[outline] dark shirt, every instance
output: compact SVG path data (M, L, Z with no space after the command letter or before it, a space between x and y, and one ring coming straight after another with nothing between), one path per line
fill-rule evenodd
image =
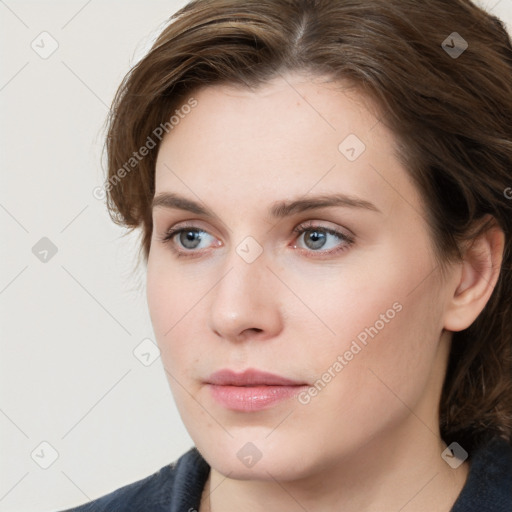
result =
M109 494L81 506L62 512L198 512L201 495L211 468L194 447L173 463L165 466L150 476L120 488ZM512 512L512 447L500 439L494 439L487 445L476 451L471 459L468 479L450 512Z

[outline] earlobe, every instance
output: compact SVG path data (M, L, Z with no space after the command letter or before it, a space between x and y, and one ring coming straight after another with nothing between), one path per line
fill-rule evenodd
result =
M445 320L444 329L451 331L460 331L469 327L475 320L484 308L492 294L497 282L501 267L505 242L505 237L502 230L494 220L490 227L473 240L466 248L459 269L458 278L445 314Z

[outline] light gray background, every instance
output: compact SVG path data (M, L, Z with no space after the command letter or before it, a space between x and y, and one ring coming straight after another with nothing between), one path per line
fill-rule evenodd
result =
M175 408L159 357L148 366L154 355L137 358L134 353L147 353L149 345L136 349L143 340L154 338L146 303L144 271L133 274L137 236L122 236L126 232L112 223L102 202L93 197L93 189L104 182L100 164L104 121L114 93L124 74L147 50L165 21L186 1L111 1L101 0L33 1L0 0L1 65L0 69L1 149L0 226L1 230L0 303L1 352L0 371L0 512L39 512L60 510L87 501L148 475L178 457L193 445ZM485 0L480 3L506 21L512 30L512 0ZM58 248L56 254L43 263L31 250L45 236ZM48 52L55 43L41 32L47 31L58 44L58 49L45 59L31 48L32 40L40 53Z

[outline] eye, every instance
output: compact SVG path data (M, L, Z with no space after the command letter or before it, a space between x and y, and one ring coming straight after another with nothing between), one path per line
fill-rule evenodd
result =
M215 238L204 230L194 226L186 227L182 227L169 229L160 240L165 243L169 243L172 250L179 256L185 255L189 256L193 253L199 252L200 249L206 249L212 242L208 243L208 239L212 239L215 240ZM215 245L221 245L220 241Z
M323 226L318 226L310 222L298 226L293 231L299 234L298 240L303 239L303 243L308 251L306 252L313 252L330 255L348 249L354 242L353 238L349 235L335 229ZM298 245L294 245L295 248L304 249Z
M314 225L314 222L309 222L298 226L292 231L299 234L297 240L303 239L303 241L299 246L296 241L293 247L301 250L306 254L329 256L348 249L355 242L352 236L341 231L325 226ZM175 227L168 229L160 239L161 242L169 244L172 251L179 257L183 256L192 257L200 256L202 253L201 249L206 249L211 246L220 246L223 244L206 231L196 226L195 225Z

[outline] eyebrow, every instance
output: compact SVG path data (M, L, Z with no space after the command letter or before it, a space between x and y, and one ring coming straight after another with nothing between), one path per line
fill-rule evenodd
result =
M382 213L373 203L356 197L343 194L334 194L332 195L325 195L311 196L307 198L300 198L289 201L280 201L273 203L269 210L270 217L275 218L284 218L305 211L329 207L347 207L364 209L380 213ZM151 206L152 210L158 208L178 209L188 211L195 214L211 217L217 217L210 209L197 202L174 193L163 192L155 196Z

